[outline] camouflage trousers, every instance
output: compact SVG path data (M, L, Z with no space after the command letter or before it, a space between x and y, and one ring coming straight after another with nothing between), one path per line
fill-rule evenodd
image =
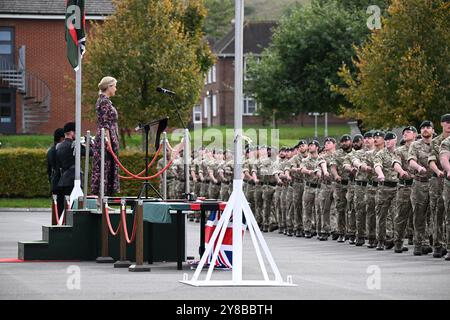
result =
M287 214L288 208L287 199L288 185L283 185L281 193L280 205L281 209L281 215L282 219L281 226L280 228L284 228L283 229L287 227Z
M320 188L318 192L318 213L320 216L321 225L317 227L318 233L325 233L330 234L331 230L331 226L330 217L331 207L333 199L333 185L329 184L322 183Z
M229 198L231 194L232 184L230 183L221 183L220 194L220 200L224 201L228 201Z
M334 196L336 204L337 218L337 233L340 235L344 235L346 232L346 221L347 199L347 193L348 187L339 183L337 183L333 186L335 186L334 191Z
M375 200L376 204L375 206L376 220L376 234L377 240L382 241L386 240L386 224L388 212L390 208L393 204L396 194L396 187L379 186L377 191Z
M303 231L303 209L302 200L304 189L304 183L302 182L294 182L293 185L293 199L294 223L294 231Z
M208 198L211 199L218 199L220 196L220 192L221 184L216 184L212 182L210 182L208 192Z
M366 229L368 239L376 239L376 224L375 201L375 196L377 191L377 187L372 186L368 185L367 187L367 191L365 196L366 210L366 223L367 229Z
M276 219L274 212L273 208L272 210L274 200L274 196L276 187L274 186L269 185L265 184L267 185L263 185L262 191L263 199L263 222L264 226L268 227L271 225L275 225L277 224Z
M282 186L278 186L278 184L275 188L275 191L273 196L273 200L275 215L277 223L280 228L284 228L284 225L282 225L282 217L281 200Z
M415 179L412 186L411 198L414 220L414 244L417 246L428 244L427 231L427 219L429 207L429 182L422 182Z
M199 196L201 191L201 186L203 184L199 181L195 182L194 181L194 186L192 190L190 191L193 192L194 192L197 197Z
M176 181L175 188L175 198L178 199L182 199L185 191L185 181L178 180L174 180Z
M441 247L444 243L443 235L444 223L444 210L443 191L444 179L442 178L433 177L430 181L429 195L430 197L430 212L431 216L430 218L431 232L433 239L433 246L437 248L437 247Z
M264 207L263 198L263 189L261 184L259 184L255 186L254 198L255 204L255 208L254 215L258 225L262 226L263 224L263 205Z
M293 185L289 185L287 188L286 197L287 214L286 221L286 228L291 231L293 231L295 222L294 201L293 203L294 193L294 189Z
M356 220L356 236L360 238L367 238L366 229L366 224L367 218L366 220L367 213L366 208L365 195L367 191L367 186L359 185L355 185L354 194L354 199L353 201L355 210Z
M305 232L311 232L315 227L314 223L314 219L316 214L316 210L318 206L318 196L317 196L319 189L315 188L305 185L303 195L303 226Z
M347 190L346 199L347 199L346 220L346 230L348 235L355 235L356 233L356 213L354 205L354 195L355 185L351 182L350 181Z
M395 217L394 238L395 243L403 243L403 239L404 239L408 223L412 214L411 193L411 186L399 186L397 190L396 201L396 213Z
M447 250L448 249L450 249L450 180L445 179L443 189L443 199L445 211L444 217L445 216L446 237Z
M201 187L200 185L200 191L199 196L203 197L208 198L208 191L209 185L209 181L204 181L200 183Z
M246 197L252 211L253 212L255 212L255 185L250 183L245 184L247 185L246 189L244 189L244 193Z

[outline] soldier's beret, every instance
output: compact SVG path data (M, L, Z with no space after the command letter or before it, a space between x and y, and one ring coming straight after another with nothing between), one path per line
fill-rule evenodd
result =
M282 151L287 151L287 147L286 146L282 146L279 151L281 152Z
M450 113L449 113L442 115L441 120L441 122L450 122Z
M310 141L308 144L308 146L314 144L312 145L316 145L316 147L320 148L320 145L318 141L316 140L312 140L314 141Z
M302 145L307 144L307 141L303 139L300 139L298 143L298 146Z
M373 137L373 131L370 130L370 131L365 132L364 134L364 138L369 138Z
M430 127L434 128L434 126L432 122L428 120L426 120L422 122L419 128L422 129L422 127Z
M71 132L69 131L73 131L75 132L76 125L75 122L69 122L65 124L63 130L64 128L64 133Z
M385 133L381 131L375 131L373 135L373 137L383 137L383 138L385 137Z
M402 134L407 130L413 131L413 132L417 133L417 129L413 126L408 126L404 128L402 132Z
M335 139L331 137L327 137L326 139L325 137L324 143L328 142L332 142L332 143L336 144L336 140Z
M349 141L349 140L351 141L352 139L350 135L346 134L345 134L340 138L340 142Z
M395 133L393 132L387 132L385 135L385 140L389 140L396 139L397 137Z
M355 142L363 140L363 136L360 134L356 134L353 138L353 142Z

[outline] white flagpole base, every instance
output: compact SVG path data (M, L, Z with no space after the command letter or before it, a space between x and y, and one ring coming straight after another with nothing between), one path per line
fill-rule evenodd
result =
M78 200L79 197L83 197L84 195L84 194L81 187L81 180L74 180L74 187L70 195L70 203L69 207L71 208L74 201ZM65 214L65 210L64 210L59 220L59 224L57 225L62 225L62 223L64 219Z
M217 280L205 281L207 280L190 281L180 280L179 282L196 287L297 287L296 284L280 281L251 280L244 280L235 282L233 281L221 280Z
M296 285L292 283L292 279L288 282L284 282L259 228L247 201L242 189L242 180L233 180L233 191L225 209L222 214L197 268L190 281L185 273L184 279L178 282L197 287L206 286L214 287L245 286L269 286L278 287L282 286L291 287ZM222 244L224 229L228 227L229 220L234 212L236 207L240 211L239 215L243 214L250 232L255 249L257 251L258 259L264 279L262 280L242 280L242 268L238 268L239 275L233 274L232 280L212 280L210 279L217 257L216 251ZM210 262L207 275L205 280L198 280L199 276L205 265L208 255L215 253ZM270 280L266 270L262 258L260 246L275 276L275 280ZM233 239L233 257L236 252L240 254L242 260L242 241L236 243ZM233 224L233 235L238 234L240 235L242 231L242 223L239 227ZM217 248L212 248L214 243ZM233 258L233 269L235 260Z

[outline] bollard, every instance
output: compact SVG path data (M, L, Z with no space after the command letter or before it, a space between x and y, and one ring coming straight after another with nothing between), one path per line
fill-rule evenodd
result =
M96 258L96 262L99 263L113 263L114 261L112 257L110 257L108 252L109 250L109 243L108 245L109 237L109 233L107 224L106 219L106 211L107 199L105 198L101 205L102 212L101 223L101 256Z
M131 266L131 262L126 259L126 241L124 233L123 228L127 227L124 225L122 229L119 231L120 251L120 255L119 260L114 263L114 268L127 268ZM121 199L121 211L126 209L126 203L125 199Z
M136 209L136 217L137 221L136 230L136 237L135 241L136 249L136 263L130 266L128 270L131 272L150 272L150 267L143 265L143 201L138 199L138 203Z
M57 219L58 214L57 201L57 195L53 194L52 195L52 210L51 223L52 225L56 225L58 224Z

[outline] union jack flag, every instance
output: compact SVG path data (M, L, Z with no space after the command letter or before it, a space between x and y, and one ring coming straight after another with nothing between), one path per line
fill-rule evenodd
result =
M233 223L232 218L230 218L220 249L218 255L214 268L228 270L232 268L233 241ZM211 211L209 215L208 220L205 227L205 245L208 245L219 221L220 220L221 212L219 211ZM214 247L207 260L208 265L211 263L212 257L216 247L217 243L217 238ZM242 235L244 235L247 226L244 215L243 217Z

